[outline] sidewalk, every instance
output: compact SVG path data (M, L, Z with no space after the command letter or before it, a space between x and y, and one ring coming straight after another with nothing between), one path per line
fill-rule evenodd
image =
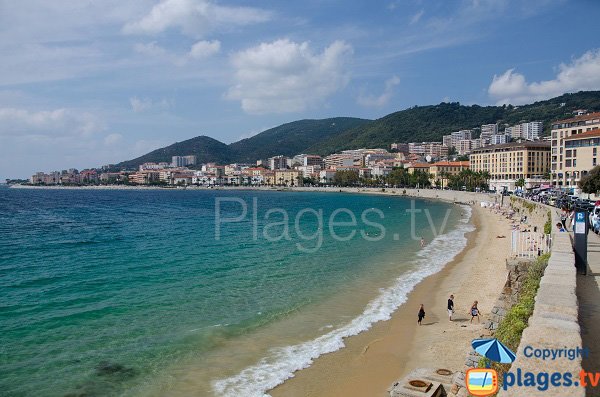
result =
M577 275L577 294L579 302L579 319L581 330L583 346L590 348L590 358L583 358L583 368L587 371L600 371L600 237L594 233L590 232L588 236L588 276ZM586 396L600 396L600 387L587 390Z

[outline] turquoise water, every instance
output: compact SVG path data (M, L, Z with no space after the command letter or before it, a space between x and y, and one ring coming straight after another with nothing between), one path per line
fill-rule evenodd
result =
M419 269L424 253L419 254L419 242L410 238L410 200L394 197L334 193L282 192L186 191L30 190L1 188L0 193L0 384L1 396L45 396L184 395L190 392L175 392L193 369L203 379L190 386L195 395L235 395L233 383L255 383L256 395L289 376L289 372L306 365L305 349L270 351L268 345L311 342L304 339L339 332L341 337L360 331L369 302L381 294L377 287L393 288L392 278L405 274L406 293L424 274L436 271L461 249L463 232L445 239L435 237L424 214L416 216L416 234L432 242L428 262L436 266ZM247 204L247 216L239 222L222 223L220 239L215 239L215 200L219 197L237 198ZM428 209L437 228L450 208L446 232L457 229L464 211L447 204L421 201L417 207ZM327 221L337 208L347 208L357 216L356 227L334 227L341 237L356 229L357 233L344 242L331 237ZM341 347L335 337L306 345L313 356ZM240 202L222 202L220 215L232 219L243 214ZM399 304L402 298L397 287L391 300L377 303L377 316ZM345 294L349 285L368 286L351 301L341 298L334 306L329 304ZM361 217L363 210L378 209L385 215L381 220L373 210L365 218L382 226L367 225ZM304 207L323 212L323 224L313 212L305 212L295 226L295 218ZM296 334L276 328L296 320ZM261 371L268 371L268 383L255 382ZM265 221L265 213L272 208L282 208ZM286 225L273 223L283 220L283 209L290 215ZM348 214L341 213L335 220L351 220ZM272 242L274 236L284 237Z

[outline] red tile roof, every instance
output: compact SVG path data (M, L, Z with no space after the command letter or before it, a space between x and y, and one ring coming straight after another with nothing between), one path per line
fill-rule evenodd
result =
M574 117L569 119L559 120L553 122L553 124L557 124L570 123L584 121L600 118L600 112L593 112L595 113L591 113Z
M470 165L470 161L457 161L453 162L447 161L442 161L431 164L434 166L444 166L463 167L469 167Z
M600 129L596 129L594 130L589 131L579 134L575 134L568 137L565 137L564 140L582 139L594 137L600 137Z

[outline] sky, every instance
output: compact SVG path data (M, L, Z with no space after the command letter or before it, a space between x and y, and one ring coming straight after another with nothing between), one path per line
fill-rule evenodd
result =
M600 89L600 2L589 0L570 1L552 0L385 0L379 1L339 0L267 1L201 0L0 0L0 178L26 178L35 172L99 166L130 159L169 144L205 134L228 144L294 120L347 116L374 119L412 106L453 102L484 105L510 103L517 105L572 92Z

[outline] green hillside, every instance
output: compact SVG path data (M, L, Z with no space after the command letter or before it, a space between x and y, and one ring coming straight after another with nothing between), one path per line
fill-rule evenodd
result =
M235 160L230 147L222 142L206 136L199 136L181 142L177 142L169 146L155 150L137 158L119 163L114 167L132 169L136 168L141 164L147 162L171 162L172 156L181 155L196 155L199 163L213 162L222 163L228 163Z
M551 99L517 107L511 106L465 106L458 103L442 103L438 105L417 106L390 114L374 121L349 117L331 118L320 120L301 120L292 122L267 130L252 137L227 145L207 136L201 136L158 149L138 158L120 163L116 167L132 169L145 162L171 161L173 155L197 155L199 163L212 162L223 163L238 162L250 163L276 155L290 156L302 153L326 155L346 149L354 149L370 147L388 148L391 143L397 142L442 141L442 136L461 129L478 129L482 124L499 123L502 131L506 125L512 125L525 121L541 121L545 122L544 133L549 134L551 122L563 118L572 117L574 110L583 109L590 111L600 111L600 91L589 91L563 95Z
M318 120L301 120L292 122L267 130L252 137L228 145L207 136L201 136L173 144L164 148L158 149L137 158L119 163L114 168L119 169L133 169L145 162L170 162L173 155L196 155L199 163L216 162L221 164L233 162L253 163L258 159L265 159L279 154L289 156L305 152L308 147L352 128L369 123L370 120L354 118L341 117Z
M545 124L544 133L549 134L551 122L558 119L571 117L573 111L579 109L600 110L600 91L589 91L572 94L567 94L551 99L517 107L511 105L505 106L465 106L458 103L442 103L438 105L426 106L418 106L394 113L369 123L336 135L323 142L317 142L309 148L310 153L327 154L346 149L353 149L365 147L388 147L392 142L441 141L443 136L457 130L477 128L484 124L499 122L501 131L504 127L503 124L511 125L524 121L543 121Z
M230 147L235 154L236 159L240 162L253 162L259 159L264 159L276 155L291 156L302 153L317 142L321 142L352 128L365 125L372 121L355 118L340 117L317 120L303 120L291 122L265 131L252 137L231 144Z

